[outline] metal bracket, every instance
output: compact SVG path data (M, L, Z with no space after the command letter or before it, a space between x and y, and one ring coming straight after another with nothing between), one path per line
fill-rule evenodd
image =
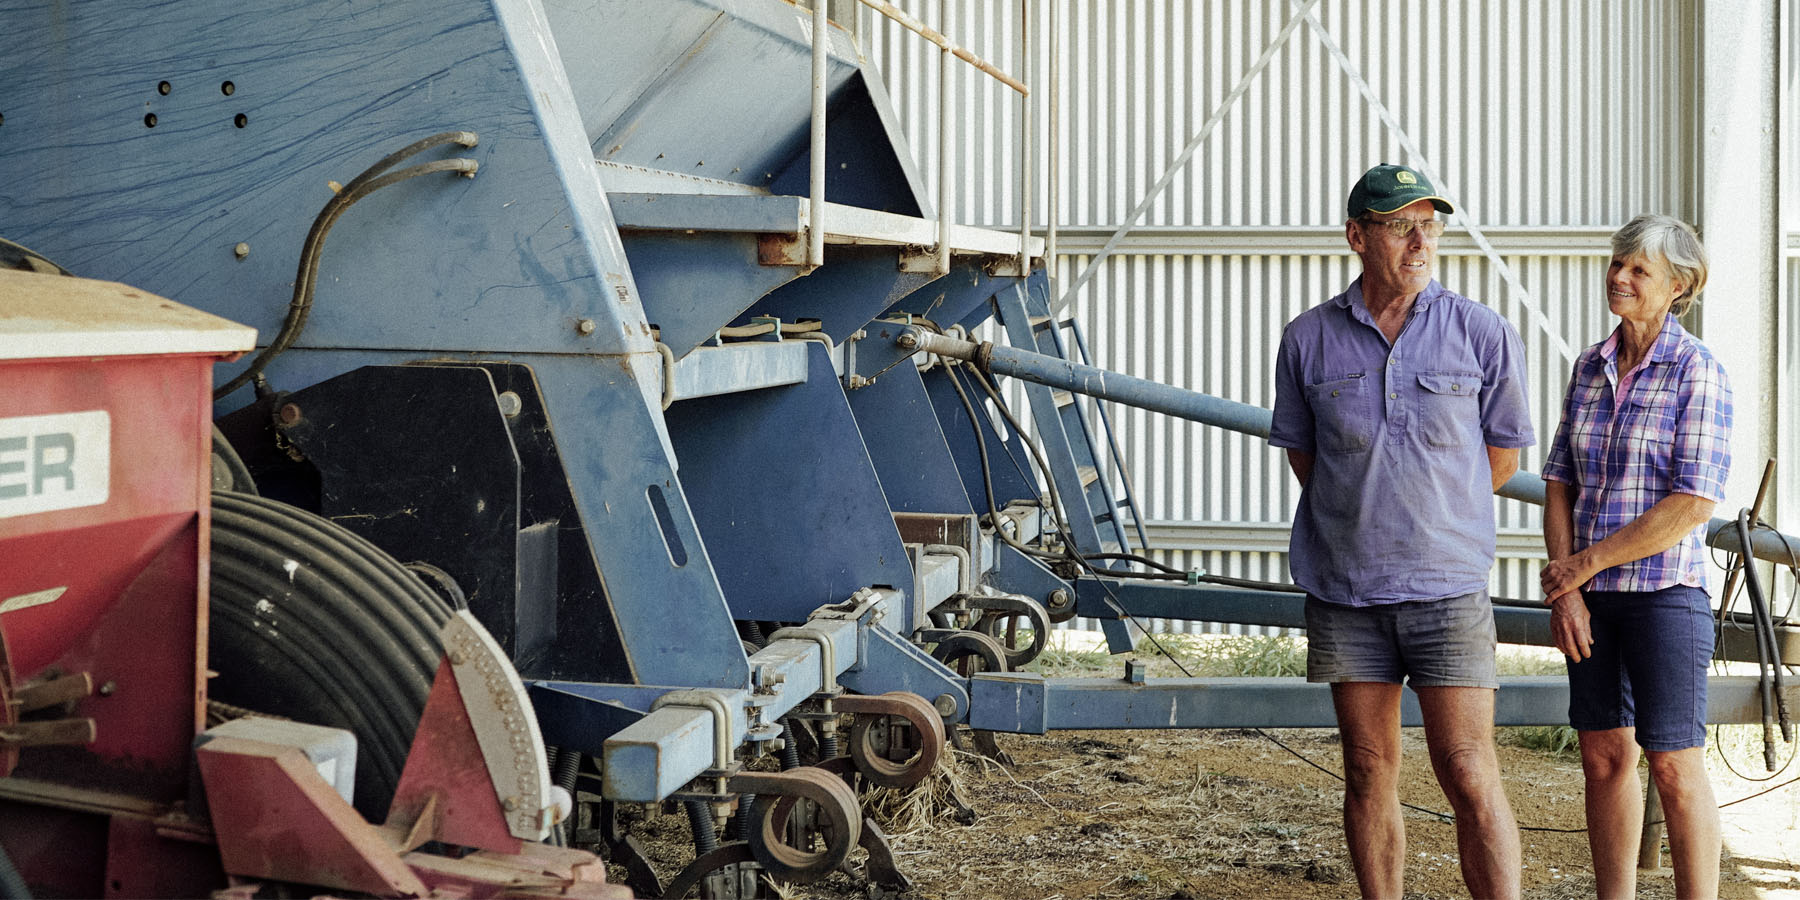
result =
M731 771L736 764L732 751L732 719L730 709L724 700L713 692L697 689L673 691L662 695L652 702L650 711L670 706L707 710L712 714L714 731L714 769L722 775Z
M836 680L835 653L835 646L829 636L806 625L781 628L769 636L769 642L786 639L808 641L820 646L821 656L821 694L834 695L842 692Z
M922 548L925 553L947 554L956 557L960 563L959 574L959 591L964 594L971 593L973 582L973 567L972 556L968 548L956 545L938 543L940 544L927 544Z

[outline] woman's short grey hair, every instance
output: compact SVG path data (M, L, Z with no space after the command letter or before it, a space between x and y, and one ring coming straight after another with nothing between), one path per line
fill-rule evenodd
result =
M1615 257L1638 255L1664 261L1674 278L1685 285L1685 291L1675 298L1670 312L1677 316L1684 315L1693 304L1708 279L1708 256L1694 229L1688 224L1670 216L1657 214L1644 214L1634 218L1611 236L1612 252Z

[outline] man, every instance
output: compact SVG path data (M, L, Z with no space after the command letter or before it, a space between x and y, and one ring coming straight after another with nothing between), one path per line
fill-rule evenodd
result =
M1518 897L1520 890L1520 837L1500 780L1493 736L1496 630L1486 587L1496 552L1491 494L1517 470L1519 449L1535 441L1525 396L1522 343L1514 329L1489 308L1447 290L1431 277L1442 222L1433 213L1454 211L1419 172L1385 163L1366 171L1349 194L1346 239L1364 267L1345 292L1299 315L1285 329L1278 354L1272 444L1284 448L1302 488L1291 539L1291 574L1307 590L1308 680L1330 683L1342 742L1346 783L1345 826L1352 861L1363 897L1400 898L1406 848L1398 792L1402 681L1418 695L1434 772L1455 813L1462 874L1476 898Z

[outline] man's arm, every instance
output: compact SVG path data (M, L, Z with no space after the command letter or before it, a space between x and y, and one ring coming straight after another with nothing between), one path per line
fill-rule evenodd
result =
M1314 454L1292 449L1288 449L1286 453L1290 468L1303 488L1309 481L1315 458Z
M1498 488L1503 485L1519 470L1520 448L1502 448L1486 445L1486 451L1490 466L1491 490L1497 492Z

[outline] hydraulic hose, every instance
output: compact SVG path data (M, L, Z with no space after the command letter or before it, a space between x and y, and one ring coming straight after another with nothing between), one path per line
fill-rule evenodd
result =
M210 667L220 673L209 690L220 701L270 714L350 730L358 740L356 807L367 817L379 821L397 784L439 661L438 629L451 613L446 603L384 552L327 519L263 498L222 491L213 494Z
M1778 645L1753 558L1748 553L1750 542L1750 510L1746 507L1741 512L1736 524L1741 543L1747 551L1741 556L1743 579L1750 599L1751 611L1756 632L1765 765L1767 771L1775 771L1777 767L1775 748L1777 709L1781 688L1781 668ZM1783 734L1791 734L1784 708L1780 715Z
M696 848L696 857L703 856L718 848L718 838L713 822L713 818L707 803L699 800L688 800L683 803L689 822Z
M780 753L780 767L782 771L788 771L800 767L801 763L796 738L795 721L788 717L784 717L780 720L783 727L783 743Z
M253 495L259 495L252 475L244 461L218 426L214 425L212 429L212 455L217 458L230 479L230 484L228 489Z
M551 784L567 793L571 801L571 809L569 818L551 828L551 843L555 846L572 846L578 807L575 801L577 780L584 757L582 752L571 747L547 746L546 751Z
M276 336L245 370L214 391L214 400L221 399L254 380L272 361L295 342L303 330L310 311L316 286L318 263L326 236L343 212L367 195L395 183L435 172L453 172L472 177L479 166L473 159L460 158L432 161L387 174L382 174L401 161L427 149L449 143L473 148L479 139L475 133L466 131L441 132L417 141L385 157L355 177L327 202L316 216L303 245L289 310Z

